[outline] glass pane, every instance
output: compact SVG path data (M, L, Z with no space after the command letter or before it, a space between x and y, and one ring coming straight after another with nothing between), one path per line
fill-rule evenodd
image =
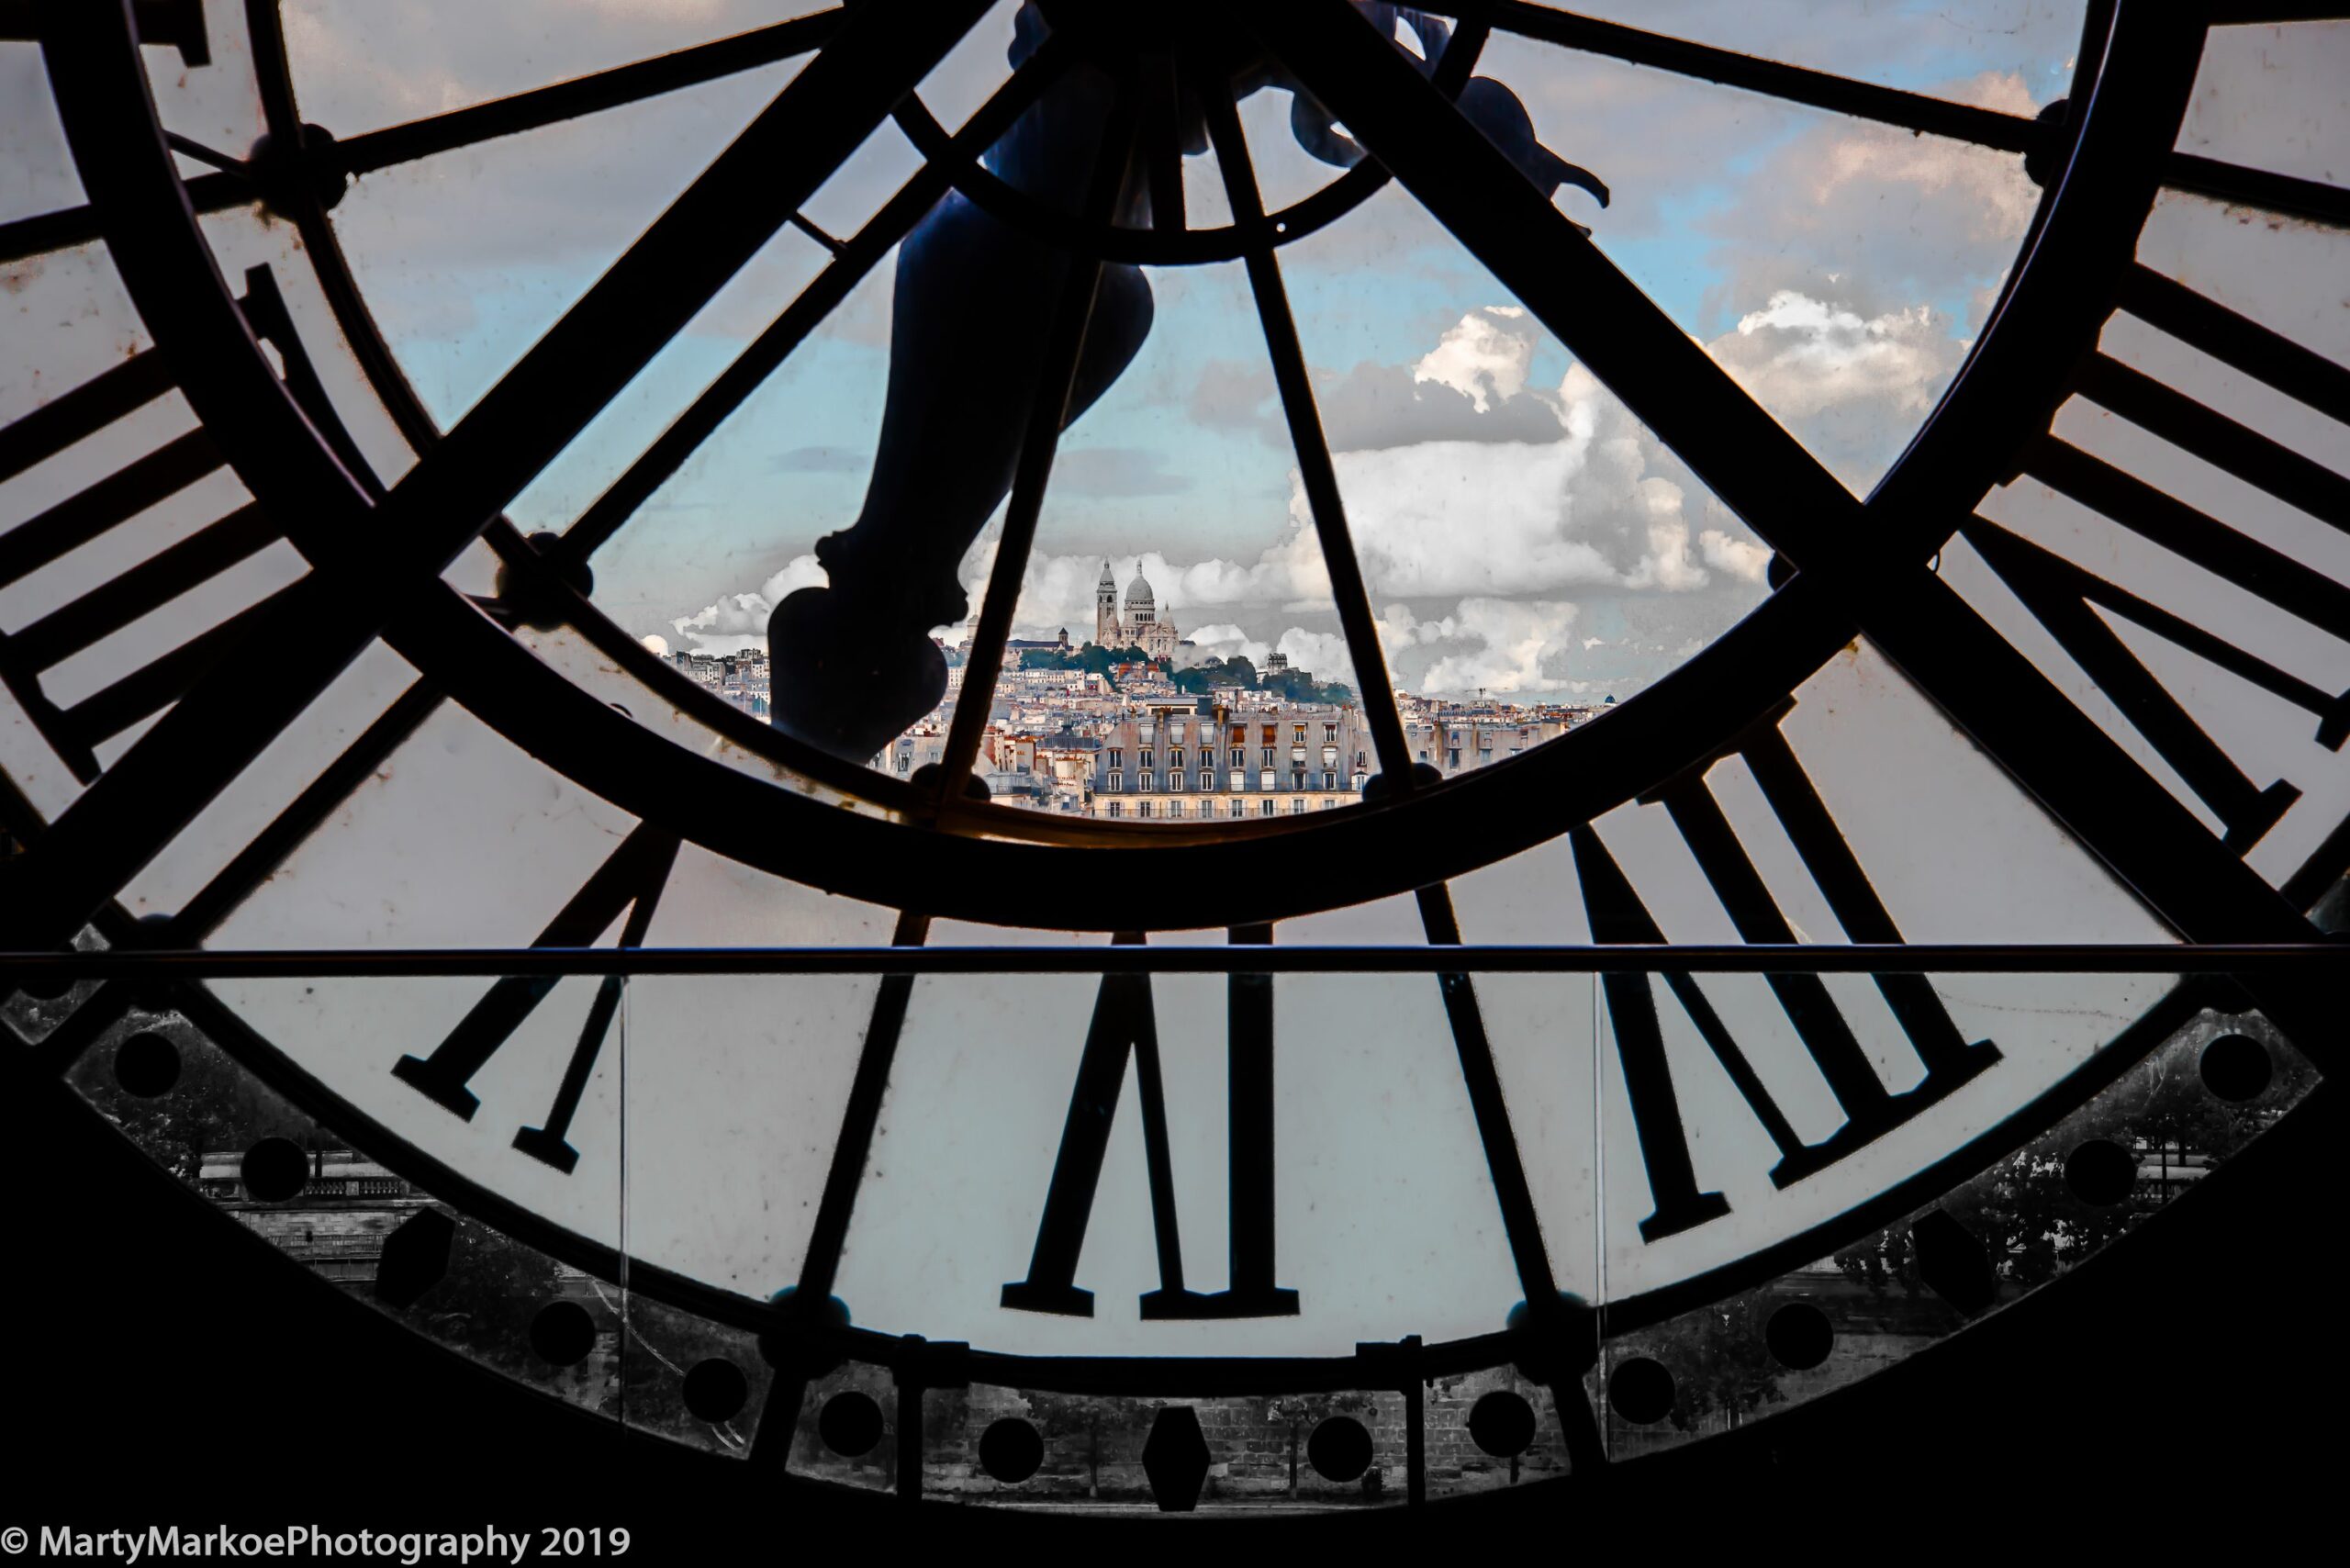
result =
M2276 1118L2314 1082L2313 1070L2258 1013L2234 1013L2210 985L2188 981L2168 1033L2119 1049L2144 1051L2133 1061L2105 1066L2095 1093L2037 1137L1895 1222L1721 1300L1656 1320L1635 1305L1605 1346L1606 1433L1611 1457L1629 1459L1742 1426L1866 1377L1931 1346L1978 1316L2065 1276L2115 1241L2149 1223Z
M341 1114L331 1127L304 1113L219 1043L227 1039L288 1086L300 1082L311 1063L258 1042L208 994L152 992L130 1002L69 1067L69 1081L128 1138L238 1224L342 1293L398 1318L409 1328L503 1374L609 1418L621 1416L621 1302L619 1287L451 1205L431 1163L382 1126L364 1130ZM573 1235L611 1242L620 1189L608 1181L586 1205L549 1216Z

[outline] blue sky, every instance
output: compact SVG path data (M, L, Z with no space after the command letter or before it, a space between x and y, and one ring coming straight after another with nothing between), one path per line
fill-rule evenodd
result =
M2032 194L2010 158L1879 129L1691 80L1505 38L1480 62L1524 98L1544 142L1611 182L1610 209L1568 189L1558 200L1674 321L1718 352L1752 392L1855 487L1864 487L1923 417L2011 255ZM1567 421L1570 353L1528 319L1476 318L1510 298L1459 245L1393 187L1339 223L1283 251L1287 286L1336 445L1346 437L1347 380L1378 409L1380 450L1424 449L1427 465L1371 454L1340 462L1376 601L1425 627L1451 617L1459 634L1389 649L1404 684L1500 624L1425 570L1382 568L1382 531L1436 527L1473 555L1490 531L1476 487L1490 461L1556 487L1556 542L1591 548L1516 595L1556 637L1493 670L1505 690L1635 689L1744 612L1760 588L1719 563L1752 564L1751 540L1654 441L1606 480L1546 461L1523 440L1539 407ZM1237 265L1153 274L1158 325L1136 364L1069 434L1018 617L1031 631L1084 614L1074 563L1113 556L1122 581L1146 555L1178 624L1228 633L1216 651L1329 650L1330 617L1294 505L1292 465L1263 373L1264 349ZM789 64L357 182L336 218L408 373L444 420L460 414L795 70ZM772 599L811 580L813 541L855 520L878 427L890 319L886 264L597 559L599 599L626 625L685 647L755 641ZM530 84L533 69L562 73L780 18L799 6L688 0L646 10L594 5L570 10L561 37L525 25L530 8L435 7L437 28L394 28L335 0L293 34L304 106L354 129ZM2062 91L2078 24L2076 5L2004 4L1973 8L1848 4L1616 6L1621 19L1872 80L2029 110ZM814 244L787 230L514 507L525 527L563 527L718 372L823 260ZM834 233L851 230L914 166L910 146L886 127L810 207ZM1288 141L1285 94L1269 90L1243 106L1264 185L1276 200L1332 175ZM1001 81L1007 5L924 87L950 122ZM1504 384L1485 382L1460 332L1490 336L1497 322L1516 342ZM1195 211L1216 180L1209 159L1191 160ZM1433 510L1421 490L1441 484L1472 492ZM1492 429L1444 421L1463 397ZM1738 329L1795 296L1760 332Z

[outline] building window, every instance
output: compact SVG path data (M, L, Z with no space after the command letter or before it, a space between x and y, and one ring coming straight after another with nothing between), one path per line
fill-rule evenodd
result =
M1137 767L1146 770L1155 766L1154 751L1146 748L1138 751Z
M1448 750L1448 767L1458 769L1460 766L1460 751L1456 747Z
M1152 802L1145 801L1137 803L1137 811L1136 814L1138 818L1147 819L1152 816Z
M1230 749L1229 758L1230 765L1237 769L1245 766L1245 748L1241 746L1235 746Z
M1199 790L1203 792L1212 791L1214 788L1213 772L1203 768L1199 775Z
M1108 753L1108 765L1112 769L1121 768L1123 765L1123 748L1111 748Z
M896 767L897 770L902 773L910 771L911 762L911 752L901 752L897 755Z
M1324 727L1326 743L1335 743L1337 737L1337 726L1334 723L1326 723Z
M1333 790L1337 788L1337 775L1332 771L1325 771L1322 776L1323 779L1322 787L1326 790Z
M1352 776L1352 789L1360 793L1364 788L1367 781L1367 773L1359 769Z
M1177 801L1172 801L1168 803L1167 814L1169 818L1180 819L1185 815L1183 802Z
M1268 799L1260 801L1260 813L1264 816L1270 817L1275 814L1275 802L1271 800Z
M1337 803L1336 800L1326 798L1320 802L1320 809L1328 810L1334 808Z
M1291 803L1291 814L1304 814L1306 808L1306 801L1301 797L1292 797Z
M1270 791L1277 788L1276 774L1269 767L1260 772L1260 790Z
M1137 774L1137 790L1143 792L1149 792L1153 788L1153 777L1151 773L1145 771Z
M1293 744L1303 745L1306 740L1306 726L1301 723L1293 725Z
M1184 753L1181 747L1170 749L1169 765L1170 768L1180 769L1185 766Z
M1123 778L1119 772L1113 771L1108 775L1108 789L1113 791L1117 791L1123 789Z
M1267 723L1261 726L1260 741L1264 745L1270 746L1278 743L1278 725Z
M1180 792L1184 789L1185 776L1181 770L1170 767L1167 776L1167 788L1171 792Z
M1325 768L1334 768L1337 764L1337 756L1338 749L1336 745L1326 745L1322 748L1322 764Z
M1292 769L1291 786L1292 790L1304 790L1308 788L1306 772L1302 769Z
M1109 817L1114 819L1122 817L1123 813L1122 801L1113 801L1108 803L1107 813Z
M1236 819L1242 817L1246 810L1245 803L1236 799L1229 802L1229 816Z
M1235 745L1245 745L1247 731L1245 725L1237 724L1230 726L1229 740Z
M1359 749L1355 760L1355 767L1360 770L1367 767L1367 752ZM1423 750L1420 754L1420 760L1426 760L1427 753Z
M1235 791L1244 791L1246 788L1246 774L1238 770L1235 770L1229 776L1229 789Z

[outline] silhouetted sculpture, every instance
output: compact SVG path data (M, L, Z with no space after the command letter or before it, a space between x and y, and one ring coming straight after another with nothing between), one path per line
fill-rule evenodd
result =
M772 723L843 757L864 761L940 701L946 666L930 630L963 622L969 605L955 572L975 537L1009 491L1042 364L1045 329L1071 264L1069 255L949 192L900 247L885 408L872 476L857 521L815 545L831 585L792 593L770 618ZM1116 86L1103 72L1083 64L1065 74L984 157L989 168L1013 187L1074 215L1115 101ZM1104 264L1067 414L1072 423L1113 383L1139 350L1153 322L1153 296L1140 266ZM1594 175L1543 149L1518 98L1499 82L1474 76L1459 95L1460 109L1548 196L1568 182L1606 202L1607 190ZM1268 62L1235 77L1237 95L1276 85L1294 92L1292 133L1312 157L1345 168L1364 155L1296 83ZM1449 36L1448 23L1389 4L1360 6L1391 37L1400 17L1422 42L1421 70L1432 73ZM1011 60L1016 67L1042 42L1048 28L1037 0L1019 11ZM1147 187L1137 170L1118 196L1116 220L1144 226L1151 218ZM1204 152L1209 140L1196 105L1185 105L1183 151Z

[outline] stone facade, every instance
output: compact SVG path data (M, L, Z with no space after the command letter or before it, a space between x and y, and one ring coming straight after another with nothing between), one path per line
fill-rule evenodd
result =
M1109 563L1105 559L1097 587L1095 644L1106 648L1140 647L1151 659L1172 658L1180 641L1172 622L1158 617L1153 588L1138 572L1127 588L1124 613L1119 610L1116 588Z
M1353 706L1309 705L1238 712L1214 702L1207 714L1172 704L1128 714L1102 730L1095 754L1090 815L1133 820L1227 820L1335 808L1359 795L1374 767L1368 728Z

